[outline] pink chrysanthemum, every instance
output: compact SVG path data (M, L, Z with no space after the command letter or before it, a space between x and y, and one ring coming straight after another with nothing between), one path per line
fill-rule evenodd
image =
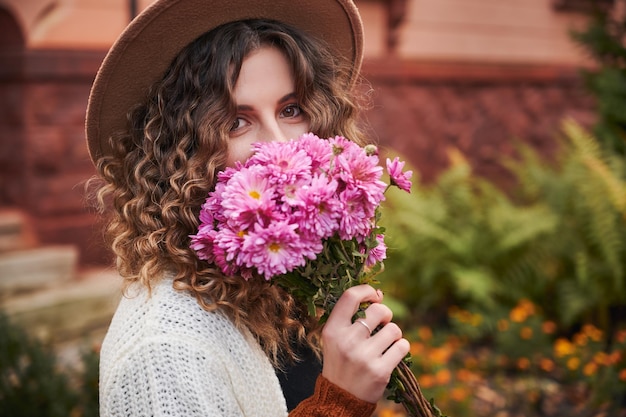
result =
M312 133L302 135L296 143L297 149L300 149L306 152L311 158L311 170L312 174L319 174L323 172L328 172L333 154L332 153L332 148L331 143L327 140L321 139Z
M215 260L214 253L214 239L217 232L210 226L213 223L209 223L200 227L197 234L191 236L191 242L190 247L197 252L199 258L213 264Z
M329 139L332 149L332 154L336 156L343 154L343 153L353 151L357 149L362 149L358 145L342 136L338 136Z
M356 148L352 147L345 149L343 153L337 156L336 161L338 173L339 177L345 182L347 187L359 188L363 193L368 202L375 208L384 200L384 192L387 186L384 182L380 181L382 174L382 168L378 164L378 157L374 155L368 156L363 149L357 146ZM368 215L371 215L371 211L367 210Z
M233 175L228 182L221 196L222 200L221 205L224 216L229 223L233 223L244 229L261 219L271 218L273 213L275 188L269 183L267 176L267 171L263 166L253 165L242 169Z
M264 166L269 174L268 178L271 183L286 184L292 184L310 180L311 174L311 157L304 151L298 150L294 142L290 141L287 146L282 142L256 143L253 148L255 152L245 165L250 166Z
M245 236L241 252L241 264L249 268L253 267L257 269L258 273L263 276L268 280L276 275L283 274L290 271L296 267L304 265L306 261L298 234L296 233L297 225L284 222L273 222L267 227L261 227L257 224L252 232Z
M413 172L411 171L402 172L403 167L404 169L405 162L400 160L396 156L392 162L388 157L386 161L387 171L390 177L392 185L395 185L402 190L410 193L411 186L412 184L410 180L412 176Z
M240 257L241 247L243 243L246 232L242 230L236 231L226 227L215 233L213 245L214 255L214 263L227 275L232 276L239 272L241 264L239 261Z
M343 205L337 198L335 194L337 187L336 181L325 176L315 175L309 185L298 188L296 194L301 202L301 207L296 220L302 233L310 233L320 239L330 238L337 230L339 225L338 220L341 216Z
M362 148L342 136L322 140L314 134L304 134L296 141L259 143L254 145L254 155L244 164L238 163L218 174L217 184L200 209L198 234L191 236L190 247L197 253L199 258L215 264L227 275L239 275L246 279L261 275L267 280L306 265L308 271L317 271L317 266L306 262L318 262L318 256L324 252L320 265L325 271L324 262L334 262L326 244L334 245L337 237L351 248L344 256L350 256L376 232L376 211L383 198L387 185L381 181L382 169L378 164L377 147ZM405 190L410 173L402 173L403 164L397 159L386 163L394 184ZM368 268L386 257L386 249L381 235L377 235L378 245L367 253L365 263Z
M360 241L368 234L371 229L371 216L367 215L365 210L367 206L365 198L362 191L353 187L345 190L340 193L339 197L343 204L342 216L340 218L340 224L338 232L341 239L348 240L355 238Z
M199 228L202 228L208 226L212 226L216 220L213 214L215 213L207 202L201 206L201 209L199 215L200 224L203 225Z

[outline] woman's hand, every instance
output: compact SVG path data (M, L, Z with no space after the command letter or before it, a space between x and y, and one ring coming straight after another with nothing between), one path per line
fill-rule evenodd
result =
M383 293L366 284L347 289L337 302L322 331L323 368L322 375L331 382L362 400L375 404L382 396L393 370L409 351L409 342L402 338L402 331L396 324L391 323L392 311L381 303ZM365 311L365 317L352 322L352 318L357 311L360 304L365 302L372 303ZM373 335L369 334L380 325L382 327Z

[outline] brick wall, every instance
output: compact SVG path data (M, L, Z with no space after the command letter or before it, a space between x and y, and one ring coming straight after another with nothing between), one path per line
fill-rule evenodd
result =
M100 239L93 212L86 207L83 182L93 175L94 171L86 150L84 132L84 118L90 86L96 71L104 55L103 51L23 50L13 49L2 52L0 73L0 208L18 208L27 215L35 232L39 244L76 244L80 249L80 262L84 265L108 262L108 256L99 243Z
M374 88L373 106L366 115L381 143L401 153L417 166L423 179L431 180L448 165L447 149L454 148L462 152L480 174L500 180L505 178L499 162L502 156L512 154L512 138L520 138L546 153L554 149L554 136L563 117L572 116L588 125L593 119L593 103L582 87L575 69L542 66L445 64L367 60L363 72ZM37 51L2 53L0 71L0 207L17 207L27 214L40 244L74 244L79 248L81 265L110 263L108 252L102 248L97 216L85 204L83 182L94 174L84 141L84 117L90 85L104 55L103 51L41 50Z
M552 155L556 148L556 138L563 118L570 117L589 127L594 121L594 102L583 86L577 69L573 67L517 65L464 64L383 60L377 61L370 60L364 64L364 74L373 86L372 107L367 113L368 120L380 143L399 152L416 165L423 180L431 181L449 164L448 153L451 148L460 151L472 165L476 173L490 178L506 187L509 179L501 164L502 157L514 155L514 141L519 140L528 143L545 155Z

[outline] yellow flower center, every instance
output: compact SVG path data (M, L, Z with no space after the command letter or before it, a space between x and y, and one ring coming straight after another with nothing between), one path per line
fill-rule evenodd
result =
M279 244L274 242L269 245L269 249L273 252L278 252L280 249L281 248Z
M259 199L260 197L260 193L258 191L254 190L253 190L248 193L250 197L252 197L254 199Z

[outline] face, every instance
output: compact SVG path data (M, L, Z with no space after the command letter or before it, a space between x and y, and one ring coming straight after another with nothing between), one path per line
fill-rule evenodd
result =
M285 141L296 138L309 130L309 123L308 119L301 109L295 94L295 83L289 64L284 54L274 47L263 47L251 53L244 59L239 76L235 85L233 98L237 106L237 115L230 132L227 166L233 166L236 161L245 161L251 154L251 146L255 143L265 141Z

